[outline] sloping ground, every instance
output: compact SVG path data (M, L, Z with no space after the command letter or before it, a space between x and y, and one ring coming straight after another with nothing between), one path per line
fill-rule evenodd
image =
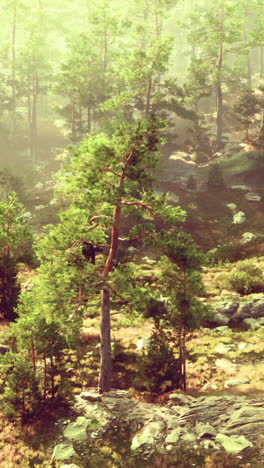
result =
M174 467L195 467L218 466L206 464L206 460L210 459L213 454L221 452L225 459L225 452L231 455L229 463L221 466L238 467L247 466L262 467L264 462L263 440L264 422L264 399L247 400L243 397L228 395L216 396L218 395L193 397L180 394L172 394L166 406L142 403L133 399L124 391L113 391L101 396L92 392L83 392L77 399L76 409L82 416L67 426L64 432L64 437L54 451L54 459L75 463L80 468L94 468L98 466L130 468L138 466L147 468ZM241 463L243 462L250 462L250 466Z

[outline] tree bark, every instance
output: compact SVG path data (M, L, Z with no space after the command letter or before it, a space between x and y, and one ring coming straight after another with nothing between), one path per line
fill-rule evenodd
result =
M260 77L263 78L264 74L264 47L260 47Z
M111 332L110 309L110 292L108 288L104 288L101 293L101 323L100 327L101 343L101 353L100 372L98 389L99 393L103 393L109 391L111 387L112 367L111 350Z
M12 137L14 138L16 130L16 86L15 82L16 76L16 34L17 12L17 6L16 2L14 2L13 11L13 16L12 37L12 84L11 88L12 98Z
M222 84L221 74L222 70L223 52L223 48L222 41L219 45L219 52L217 66L217 74L218 72L216 87L216 110L217 114L216 121L216 150L220 150L222 142L223 122L223 107Z

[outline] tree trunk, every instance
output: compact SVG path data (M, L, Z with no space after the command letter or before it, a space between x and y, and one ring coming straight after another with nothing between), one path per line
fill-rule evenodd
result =
M87 110L87 127L88 133L91 133L91 128L92 124L91 117L91 107L92 106L88 105Z
M55 392L54 377L54 365L53 358L54 357L50 356L50 366L51 382L51 395L53 400L55 396Z
M145 110L145 118L147 119L149 117L150 109L151 98L152 80L152 74L149 78L147 85L146 97Z
M47 366L46 357L44 353L43 357L44 369L44 375L43 392L43 399L44 405L45 405L47 393Z
M264 108L262 108L261 117L261 123L259 132L258 139L261 144L263 144L264 140Z
M221 75L222 71L223 51L222 41L219 45L219 52L217 66L217 71L218 77L217 75L216 92L216 110L217 114L216 121L216 150L220 150L222 142L223 122L223 107L222 84L222 80Z
M260 77L263 78L264 74L264 47L260 47Z
M16 77L16 33L17 11L17 6L16 2L14 2L13 11L13 17L12 38L12 84L11 88L12 98L12 135L13 139L15 137L16 127L16 85L15 81Z
M31 154L32 160L35 161L36 160L37 152L37 111L38 91L38 86L37 77L35 77L34 82L34 88L32 96L32 102L31 123L31 140L30 144Z
M33 368L34 375L36 375L36 355L34 339L32 337L31 339L31 356Z
M108 288L104 288L101 293L101 323L100 327L101 343L101 355L100 372L98 389L99 393L103 393L109 391L111 387L112 365L111 358L111 332L110 309L110 292Z

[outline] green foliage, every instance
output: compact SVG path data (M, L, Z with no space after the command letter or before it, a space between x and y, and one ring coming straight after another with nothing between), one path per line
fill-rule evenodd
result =
M241 294L248 294L262 292L264 291L264 279L262 269L257 266L254 260L248 260L237 262L234 269L230 273L225 275L224 285L227 289L231 289Z
M214 190L220 190L225 188L225 183L221 169L221 168L218 163L214 163L209 166L209 167L207 184L209 189Z
M248 137L248 129L250 125L251 119L258 110L258 101L257 97L254 92L250 87L245 87L242 91L239 100L234 106L234 112L238 114L239 118L245 126L246 130L246 137Z
M138 359L138 373L133 382L133 387L141 391L158 392L164 391L166 389L168 390L179 385L180 375L179 363L175 357L172 349L164 332L160 331L154 331L151 336L145 353L140 357Z
M31 258L32 245L32 236L28 224L23 205L19 202L16 194L12 192L7 195L6 200L0 201L0 309L5 318L13 320L16 317L15 308L17 304L19 291L20 289L17 283L17 266L18 262L25 260L25 257Z
M1 360L1 376L3 379L3 369L4 367L5 380L0 407L4 414L8 417L16 419L25 417L34 414L36 411L41 409L41 399L38 382L30 364L25 355L19 354L7 353Z

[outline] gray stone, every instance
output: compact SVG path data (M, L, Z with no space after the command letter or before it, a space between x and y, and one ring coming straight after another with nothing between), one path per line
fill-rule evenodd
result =
M81 393L80 396L83 399L92 402L101 401L102 399L101 395L98 393L86 391L85 391Z
M232 223L235 224L241 224L245 222L246 218L245 213L241 211L237 213L233 216L233 220Z
M62 461L65 460L69 459L74 456L78 456L77 455L72 445L70 444L59 444L54 448L53 455L52 454L53 459Z
M60 467L62 468L80 468L78 465L74 464L65 464Z
M232 369L236 368L236 365L231 362L230 360L224 359L218 359L215 361L215 365L221 369Z
M250 232L247 232L243 233L241 241L242 244L246 244L250 242L256 237L255 234L254 234Z
M264 326L264 318L257 319L251 318L247 318L243 320L243 322L247 327L248 329L251 328L254 330L256 330Z
M231 347L225 344L220 342L221 343L219 343L215 346L214 351L220 354L226 354L230 351Z
M219 433L216 437L216 441L221 443L225 450L230 453L239 453L243 450L248 447L252 447L254 445L243 436L239 436L235 435L229 437L223 434Z
M177 428L168 433L168 434L165 440L165 443L170 444L172 444L178 442L181 432L182 434L182 430L181 428Z
M229 330L231 329L227 326L225 324L224 326L220 326L215 328L215 331L221 334L223 334Z
M214 323L218 325L223 326L227 325L229 321L229 318L227 317L222 313L216 313L213 318L212 321Z
M249 302L241 302L239 306L238 310L234 318L241 320L250 316L251 315L251 311L253 307L253 302L251 301L247 301Z
M148 445L151 446L155 443L155 439L157 439L160 435L165 427L165 425L162 420L159 422L152 422L146 425L142 431L140 433L136 434L132 441L131 448L131 450L136 450L144 445Z
M84 440L88 437L87 436L86 430L89 424L89 420L87 418L83 417L78 417L76 421L72 423L69 424L66 428L64 432L64 436L69 439L77 441Z
M169 398L171 400L175 403L178 404L182 404L186 405L190 404L193 400L194 399L190 396L185 395L180 393L174 393L170 395Z
M261 201L262 197L258 194L254 192L248 192L245 196L245 198L249 201L254 201L252 202L257 201Z
M244 379L231 379L226 381L224 386L227 388L230 387L238 386L244 384L249 384L250 382L250 380L246 378Z
M252 310L252 314L251 314L253 318L257 318L262 317L264 316L264 300L262 299L260 299L255 302Z
M209 438L211 439L215 437L217 433L216 429L208 423L204 424L205 423L197 423L195 427L195 431L199 439L205 438Z

